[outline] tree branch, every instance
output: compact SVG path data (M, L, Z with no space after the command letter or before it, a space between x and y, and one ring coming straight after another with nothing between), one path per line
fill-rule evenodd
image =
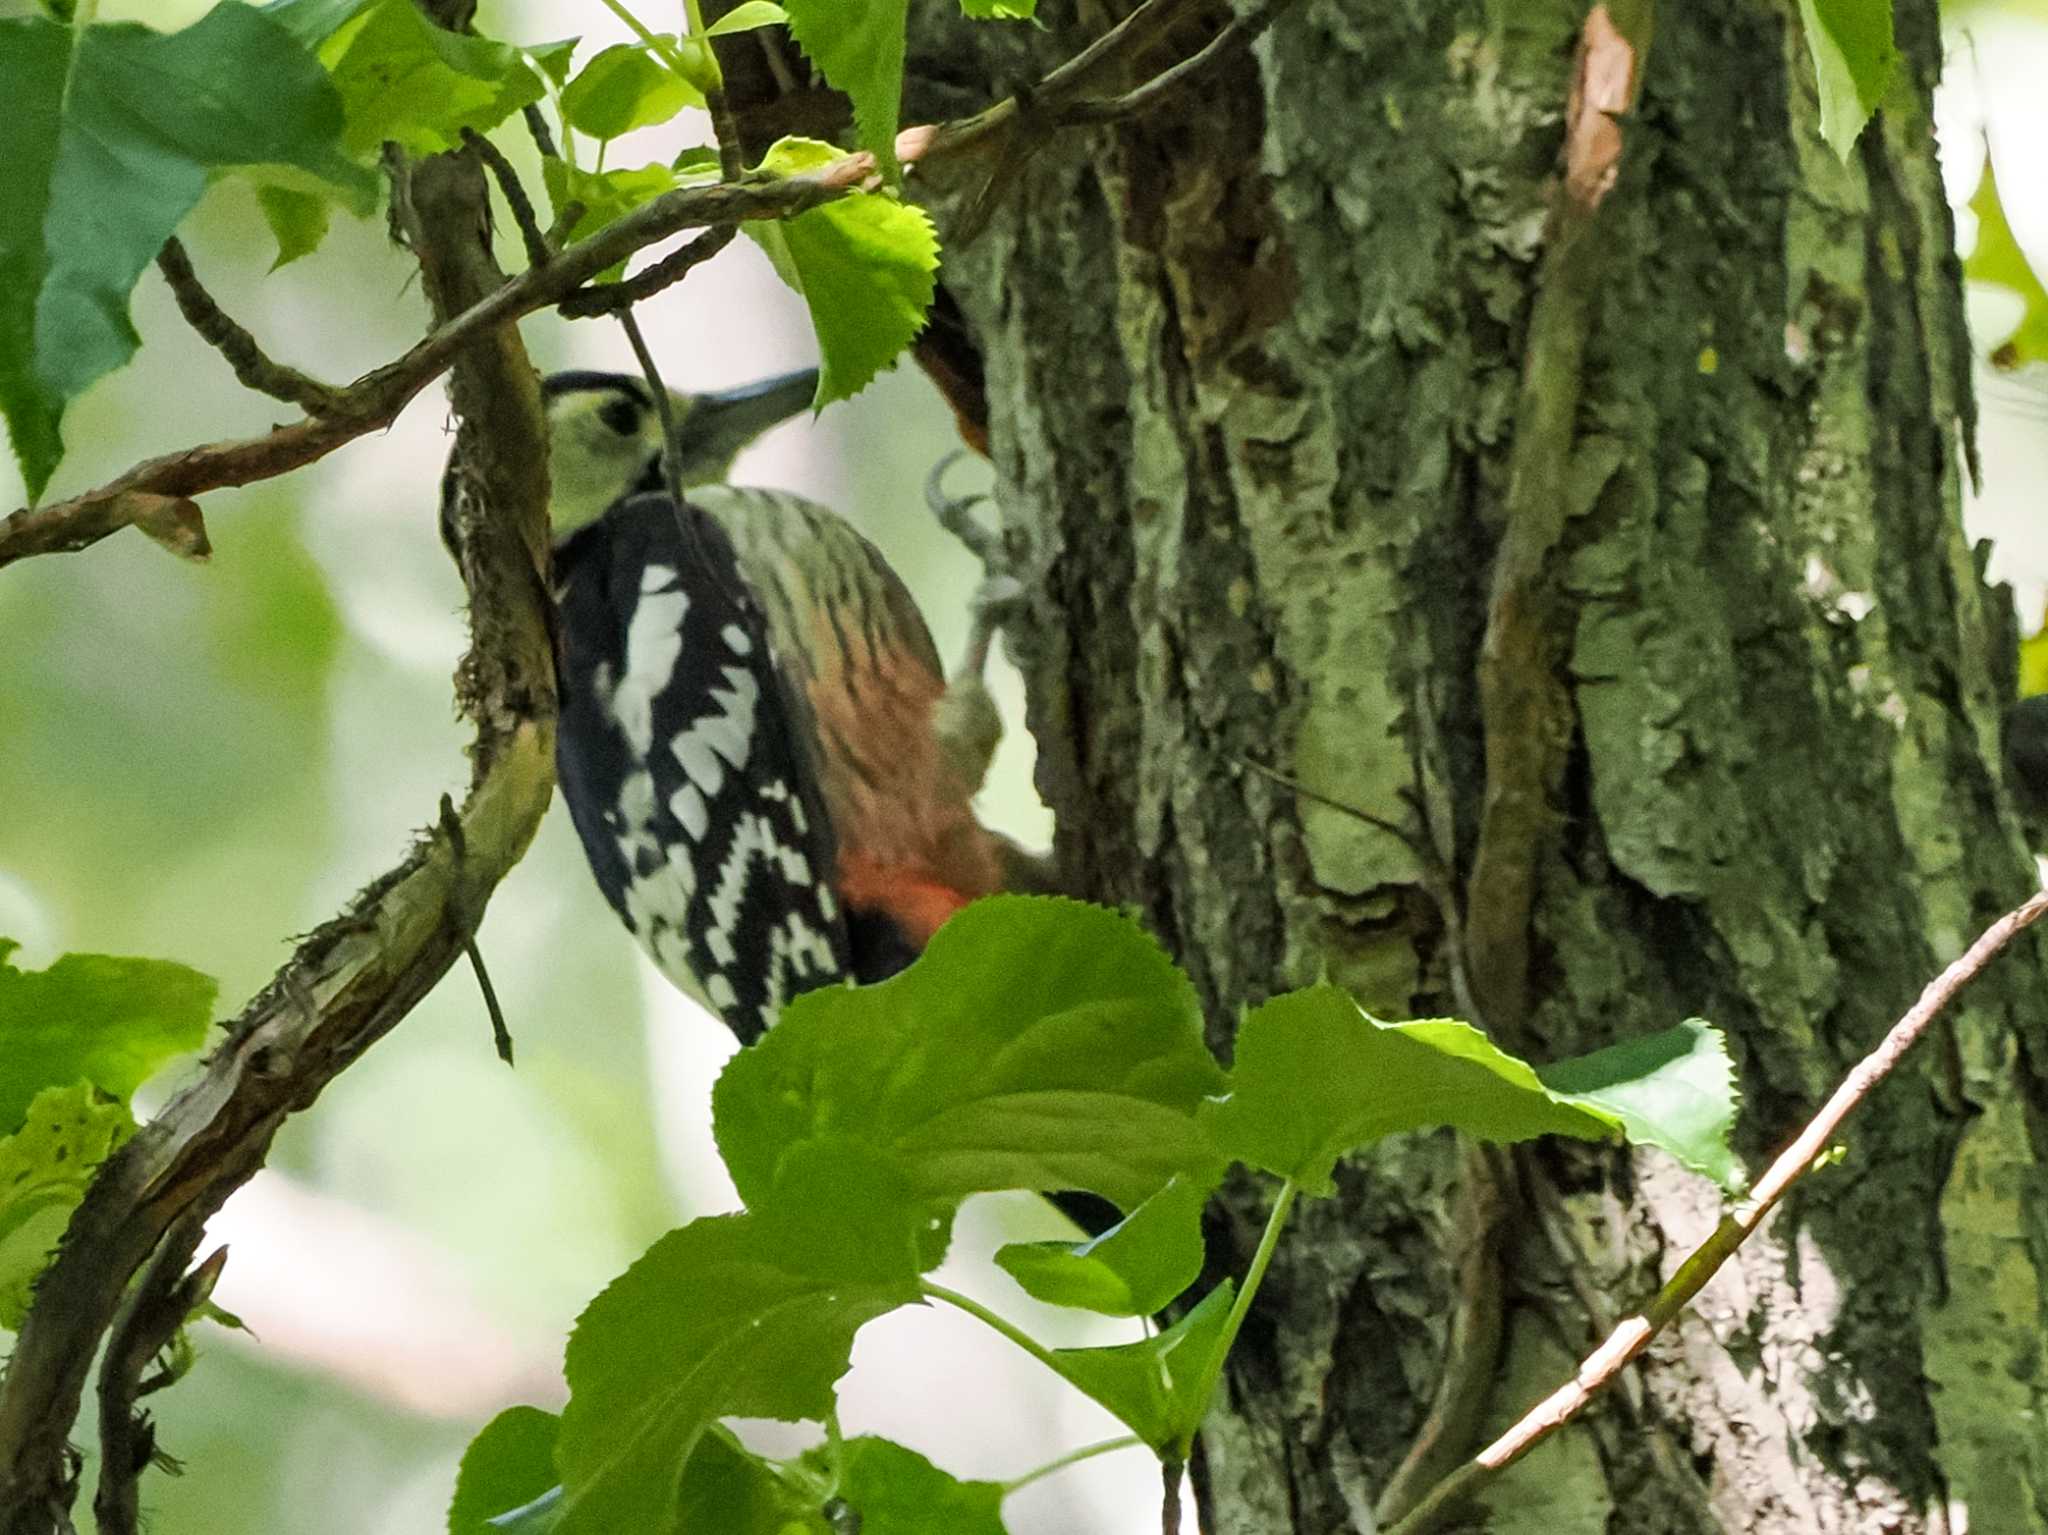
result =
M1623 1320L1582 1363L1571 1379L1529 1410L1513 1427L1439 1484L1387 1535L1425 1535L1455 1500L1467 1496L1570 1421L1669 1325L1759 1226L1794 1184L1815 1166L1848 1117L1890 1073L1946 1007L2016 936L2048 914L2048 890L2041 891L1988 927L1966 951L1932 980L1876 1047L1847 1076L1791 1144L1775 1160L1753 1190L1680 1265L1643 1312Z
M197 334L223 355L244 387L294 405L317 417L332 411L339 391L288 366L274 362L262 351L253 334L222 311L199 280L181 241L172 235L158 253L157 263L183 316Z
M283 970L245 1009L194 1080L98 1170L37 1290L0 1387L0 1535L46 1535L69 1530L76 1461L66 1441L98 1343L115 1319L130 1280L172 1232L203 1222L260 1166L278 1126L402 1019L460 957L491 892L528 846L553 793L554 657L543 577L547 542L545 444L537 380L521 345L484 235L487 189L473 157L444 155L412 167L395 196L395 212L421 263L426 291L441 326L423 347L437 350L439 364L381 387L406 399L464 346L451 391L462 423L451 479L464 502L455 537L470 606L472 645L458 676L461 701L476 725L471 788L460 813L462 855L441 827L425 832L408 856L302 943ZM294 453L336 426L301 422ZM187 466L208 449L167 461Z
M165 497L185 499L216 489L272 478L311 463L358 437L381 430L477 336L538 310L563 304L601 272L654 243L691 229L732 227L749 220L793 217L865 186L877 171L871 155L856 153L795 177L751 179L673 190L482 295L400 358L323 397L324 411L256 438L215 442L146 460L94 489L48 506L18 509L0 521L0 566L31 556L81 550L126 526ZM1080 121L1099 121L1103 103L1082 108L1083 94L1113 68L1145 53L1203 0L1146 0L1142 6L1034 87L965 120L906 128L896 139L896 154L903 163L925 163L978 148L999 149L1026 116L1030 123L1058 129L1063 110L1082 110ZM1287 0L1271 0L1256 17L1234 22L1184 65L1118 99L1115 115L1156 105L1168 77L1178 86L1265 25ZM694 263L679 251L651 270L678 273ZM619 299L615 296L587 312L609 312Z
M110 1332L99 1376L100 1482L93 1508L101 1535L136 1535L140 1525L140 1478L157 1454L153 1430L135 1403L153 1387L142 1375L213 1285L223 1253L216 1252L205 1267L188 1275L185 1269L204 1234L204 1220L188 1213L168 1231Z

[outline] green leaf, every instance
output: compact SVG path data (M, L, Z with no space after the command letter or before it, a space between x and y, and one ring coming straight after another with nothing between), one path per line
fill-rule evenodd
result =
M995 1261L1037 1300L1117 1316L1150 1316L1158 1313L1199 1277L1205 1251L1199 1219L1214 1180L1178 1175L1116 1227L1091 1241L1018 1243L1002 1247Z
M1747 1179L1729 1144L1740 1096L1722 1033L1702 1020L1692 1019L1663 1031L1537 1069L1544 1086L1564 1100L1615 1117L1630 1143L1661 1148L1691 1170L1713 1179L1725 1191L1739 1194Z
M529 1505L558 1484L552 1457L561 1422L557 1415L527 1406L514 1406L500 1413L474 1439L462 1457L448 1519L448 1535L494 1535L491 1520Z
M565 234L566 239L584 239L656 197L696 178L659 164L591 172L571 167L563 160L548 157L542 161L543 183L556 214L571 200L583 204L583 211ZM623 260L597 275L596 281L615 281L625 267Z
M708 26L704 35L710 37L728 35L788 22L788 16L783 7L770 0L744 0Z
M1963 267L1968 279L2000 286L2017 293L2024 305L2019 327L1992 353L1991 362L2001 369L2011 369L2048 359L2048 296L2040 278L2015 237L2004 212L1991 161L1987 158L1979 186L1968 205L1979 221L1976 242Z
M596 54L563 90L562 110L571 126L595 139L610 140L636 129L668 121L687 107L705 105L702 94L639 44L617 44Z
M893 184L901 178L894 145L900 117L908 0L791 0L785 7L792 35L832 87L846 94L852 104L858 145L874 154L885 178Z
M877 1436L860 1436L844 1442L838 1496L859 1518L859 1535L1006 1535L999 1512L1005 1489L997 1482L958 1480L909 1448ZM829 1479L833 1469L829 1449L821 1446L802 1455L799 1463L819 1477Z
M855 1253L842 1257L822 1241L790 1241L794 1209L819 1201L822 1170L813 1163L781 1187L790 1202L770 1221L752 1213L701 1219L663 1238L593 1302L578 1321L567 1349L566 1372L571 1389L555 1457L563 1483L561 1535L676 1528L681 1494L679 1474L718 1417L821 1418L833 1405L833 1384L848 1366L854 1334L863 1323L917 1299L914 1245L864 1232ZM856 1174L834 1196L869 1214L898 1208ZM861 1227L860 1217L829 1210L820 1214ZM883 1255L898 1255L893 1273Z
M257 190L259 206L278 246L278 253L270 269L274 271L314 251L324 239L329 227L330 209L328 202L318 196L278 186L260 186Z
M1180 1457L1206 1414L1214 1364L1225 1344L1224 1332L1236 1289L1227 1279L1164 1333L1129 1344L1100 1348L1055 1350L1051 1363L1061 1376L1112 1412L1157 1453Z
M7 153L0 157L0 402L31 497L40 495L62 454L61 421L67 403L100 377L125 363L140 343L126 311L138 277L203 192L210 174L250 167L295 167L307 183L365 213L376 204L377 181L341 153L341 102L320 64L276 21L237 0L226 0L194 25L167 36L135 23L99 24L79 34L42 18L0 19L0 95L11 117ZM261 92L222 88L221 81L262 81Z
M544 95L545 85L516 48L481 38L451 33L428 22L412 0L366 0L322 41L318 51L346 105L345 143L352 153L367 154L389 139L415 154L437 153L459 147L464 128L482 133Z
M917 1199L955 1202L969 1193L1005 1189L1089 1189L1132 1209L1177 1174L1212 1169L1217 1159L1197 1120L1198 1105L1222 1086L1222 1075L1203 1043L1201 1014L1190 983L1134 921L1104 909L1055 898L1002 896L975 903L946 923L912 967L881 985L813 991L795 1000L763 1041L732 1059L714 1089L714 1127L727 1167L750 1206L771 1190L781 1161L799 1144L829 1136L870 1145L903 1169Z
M1846 161L1862 129L1883 100L1900 57L1894 44L1892 0L1800 0L1800 10L1807 44L1815 65L1820 98L1822 138Z
M1035 0L961 0L962 13L968 18L975 20L1031 20L1035 13Z
M42 971L18 971L7 960L16 944L0 938L0 1088L0 1134L21 1125L31 1099L44 1088L86 1082L121 1104L166 1061L203 1045L217 988L211 978L171 961L70 953Z
M574 53L580 38L569 38L555 42L527 47L524 51L525 57L543 73L557 87L563 86L568 77Z
M1514 1141L1549 1133L1596 1140L1615 1138L1621 1122L1612 1114L1560 1101L1525 1063L1501 1051L1476 1029L1455 1019L1389 1024L1369 1017L1338 987L1322 985L1278 996L1249 1013L1238 1033L1229 1099L1211 1108L1214 1131L1223 1150L1251 1165L1298 1182L1307 1193L1328 1194L1335 1159L1393 1132L1448 1125L1489 1141Z
M85 1192L93 1168L133 1133L134 1123L124 1104L110 1101L85 1082L45 1088L32 1099L13 1134L0 1139L0 1328L19 1329L33 1286Z
M744 228L766 251L779 274L807 301L822 361L815 408L856 394L903 351L922 328L933 297L939 250L936 233L924 212L885 193L856 193L785 221L750 221ZM761 168L777 175L790 175L840 158L834 147L812 140L784 139L771 149Z

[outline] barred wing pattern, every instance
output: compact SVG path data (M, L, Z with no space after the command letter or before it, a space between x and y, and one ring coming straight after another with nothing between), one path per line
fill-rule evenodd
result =
M615 910L668 978L721 1016L745 1044L758 1038L792 996L852 973L846 917L833 890L834 838L802 727L778 673L761 609L741 576L732 541L706 513L655 491L626 497L556 547L555 572L562 647L558 768L563 794L599 885Z

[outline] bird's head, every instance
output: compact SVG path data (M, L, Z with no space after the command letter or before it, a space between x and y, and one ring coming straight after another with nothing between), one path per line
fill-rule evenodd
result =
M550 513L557 538L593 521L623 494L660 485L661 421L645 382L634 375L570 370L548 376L543 385L550 434L552 491ZM802 410L814 397L818 374L809 368L729 391L695 394L669 392L677 427L680 484L687 487L725 480L739 451L765 431Z

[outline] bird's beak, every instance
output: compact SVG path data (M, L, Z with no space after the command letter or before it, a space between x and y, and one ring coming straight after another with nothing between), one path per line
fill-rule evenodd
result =
M698 395L678 427L680 453L685 465L697 459L726 461L764 432L808 407L815 395L819 377L817 369L807 368L730 390Z

